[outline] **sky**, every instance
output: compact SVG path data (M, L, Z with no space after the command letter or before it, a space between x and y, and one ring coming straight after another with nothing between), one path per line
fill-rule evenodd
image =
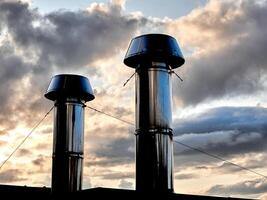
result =
M123 60L130 41L134 37L142 34L153 33L169 34L176 38L185 57L186 63L175 71L183 78L183 83L173 76L173 121L174 139L216 155L247 168L266 175L267 149L267 32L267 0L261 0L169 0L165 1L153 0L123 0L103 1L75 0L66 1L22 0L0 0L0 124L0 162L3 162L12 151L44 115L54 103L43 97L52 75L63 73L74 73L89 77L96 99L87 104L91 106L131 122L135 120L134 79L123 88L123 84L134 71L123 64ZM86 109L85 120L85 151L83 188L102 187L135 189L135 139L133 127L90 110ZM267 181L259 176L174 143L174 178L175 192L180 193L267 199ZM51 113L40 126L12 157L0 171L0 184L39 186L51 186L51 166L53 118Z

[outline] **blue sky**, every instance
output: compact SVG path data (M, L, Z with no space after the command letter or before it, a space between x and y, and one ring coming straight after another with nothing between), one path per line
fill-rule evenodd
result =
M164 1L160 0L128 0L125 5L126 11L129 12L141 11L144 15L148 16L157 17L161 18L162 17L176 18L187 14L195 8L197 7L204 6L208 0L168 0ZM109 0L97 0L93 1L89 0L67 0L69 1L61 0L54 1L52 0L33 0L32 2L34 7L38 7L42 12L49 12L54 11L60 9L69 9L73 10L78 9L83 9L91 3L96 2L101 3L107 3Z

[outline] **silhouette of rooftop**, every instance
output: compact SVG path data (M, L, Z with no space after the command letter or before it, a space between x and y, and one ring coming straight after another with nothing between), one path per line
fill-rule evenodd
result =
M209 196L197 195L183 194L169 193L165 194L149 193L140 193L134 190L119 189L107 188L103 188L100 187L96 188L86 189L66 195L67 199L84 200L89 199L93 200L96 199L100 199L108 197L110 199L141 199L145 197L149 197L150 199L175 200L224 200L228 199L237 200L246 200L239 198L223 197ZM46 200L55 199L62 199L62 196L56 197L51 196L51 188L43 187L34 187L22 186L4 185L0 185L0 196L6 196L12 199L13 198L18 197L24 199L42 199Z

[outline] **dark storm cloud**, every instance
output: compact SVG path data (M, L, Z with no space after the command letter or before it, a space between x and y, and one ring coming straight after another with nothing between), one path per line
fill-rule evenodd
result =
M145 20L140 20L130 16L126 16L122 15L122 11L120 5L110 3L106 9L93 8L88 11L58 11L50 13L44 16L40 15L37 10L29 9L28 4L12 2L8 3L1 3L0 10L2 14L2 18L6 24L9 32L13 37L18 46L35 50L39 57L38 59L40 63L46 63L65 68L72 67L82 67L95 60L111 56L127 45L130 39L135 32L139 25L145 24Z
M174 90L174 94L183 101L184 105L194 105L206 101L217 99L224 97L235 97L241 95L254 95L258 92L266 90L267 60L267 28L266 24L267 12L267 1L260 3L256 1L243 0L241 3L224 1L211 1L213 6L204 8L193 14L185 17L178 24L181 30L183 26L192 28L192 34L197 33L191 40L200 40L190 45L195 48L206 53L200 53L198 57L188 59L188 65L184 67L186 72L184 76L185 81L179 87ZM187 35L191 35L190 31Z
M267 109L259 107L221 107L211 109L196 116L191 117L187 119L179 119L174 124L174 132L175 136L174 139L183 143L219 156L228 159L248 153L253 153L264 152L266 149L267 134L266 130L267 124ZM219 161L201 153L185 147L174 142L174 150L176 167L179 169L186 165L189 166L195 165L196 166L205 164L206 163L217 162ZM242 165L253 168L262 167L266 164L262 160L254 161L254 166L249 165L249 163L244 163ZM235 169L229 168L230 171Z
M121 165L134 163L134 147L135 143L134 140L134 136L126 138L121 138L111 139L109 140L111 141L104 145L98 145L98 147L94 148L91 152L92 155L97 156L95 157L99 159L92 159L88 162L85 164L88 166L104 166L102 167Z
M185 119L179 119L174 122L174 140L176 140L184 143L227 159L230 159L241 154L254 153L265 151L267 144L267 109L260 107L221 107L208 110L198 115ZM92 132L107 134L114 133L116 130L121 133L130 134L128 138L119 138L108 141L98 147L94 148L92 154L100 159L93 159L88 162L87 165L109 166L122 165L129 162L133 163L134 161L135 138L131 133L127 133L127 128L121 128L110 126L104 128L98 127L94 130ZM174 150L176 171L182 170L183 166L198 166L202 164L217 162L219 161L208 156L187 148L174 142ZM242 166L250 168L259 168L265 165L266 163L260 160L249 161L250 163L243 163ZM224 166L217 166L218 170L225 170L228 172L234 172L237 168L220 164Z
M257 180L252 180L248 181L240 182L230 185L216 185L211 187L207 192L208 193L212 195L222 195L226 196L235 195L242 195L255 194L266 193L267 191L267 184L265 180L261 179L255 179Z
M263 132L267 127L267 109L262 107L216 107L218 108L213 108L205 111L195 116L190 116L190 118L184 119L177 119L174 123L174 129L175 135L179 135L191 133L206 133L218 131L223 131L238 130L244 132Z
M32 114L35 112L41 115L48 109L49 102L45 100L43 96L52 75L59 72L70 73L84 71L93 75L97 72L97 68L93 67L88 67L95 61L101 59L108 58L119 52L121 48L127 48L130 39L140 26L143 26L147 20L142 18L138 18L131 15L123 14L122 8L119 4L113 3L105 4L105 9L95 4L88 10L71 11L61 10L43 15L36 9L30 8L28 4L17 1L0 1L0 27L1 33L0 38L2 41L0 48L0 105L2 109L0 117L1 123L5 126L10 126L20 119L27 122L32 120ZM19 102L28 102L22 106L18 104ZM27 81L27 85L22 85L25 78ZM16 110L16 115L11 111Z
M230 154L253 152L261 151L266 148L267 128L267 109L260 107L220 107L211 109L203 113L188 119L181 119L176 121L174 127L175 139L193 144L193 146L200 147L207 150L225 155Z
M129 157L133 157L133 152L129 149L133 146L134 142L134 137L131 138L119 138L114 140L105 146L103 148L103 146L101 147L102 151L95 151L96 155L97 155L101 157L102 156L106 157L105 156L113 158L119 157L123 158L123 157L127 158Z
M88 160L85 164L86 166L109 167L130 164L134 163L134 152L135 152L134 148L135 142L134 131L129 129L127 126L123 127L113 124L115 125L111 125L101 126L102 127L97 126L88 133L85 140L89 142L88 146L95 146L85 151L90 152Z

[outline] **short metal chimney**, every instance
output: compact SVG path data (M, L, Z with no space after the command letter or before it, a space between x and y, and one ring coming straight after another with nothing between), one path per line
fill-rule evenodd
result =
M172 100L171 77L171 70L184 64L185 61L175 38L167 35L159 34L150 34L137 37L132 40L124 60L125 64L130 67L135 68L136 72L136 190L143 192L155 191L156 192L173 192L173 145L172 120Z
M93 92L89 80L85 77L77 75L61 74L53 77L45 95L46 98L55 102L54 117L54 127L53 152L52 175L52 193L56 195L77 191L82 189L83 156L84 146L84 112L85 102L93 100L94 98Z

